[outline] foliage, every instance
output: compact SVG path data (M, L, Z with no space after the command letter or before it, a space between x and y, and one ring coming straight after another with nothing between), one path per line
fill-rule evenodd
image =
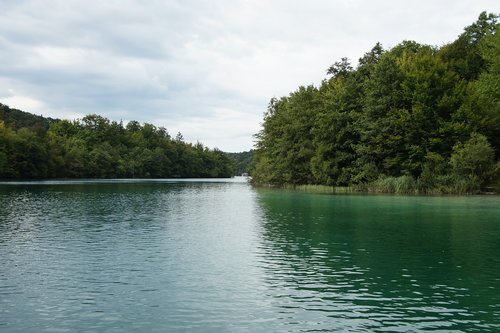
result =
M58 119L48 118L36 115L16 109L11 108L4 104L0 103L0 121L4 122L5 126L15 129L27 128L29 129L38 136L42 136L45 135L50 125L58 121Z
M234 173L234 162L219 149L209 149L200 143L194 145L183 141L180 132L176 139L172 139L165 128L158 128L151 124L141 124L135 121L129 122L126 126L94 114L88 115L80 120L73 121L63 120L49 120L35 116L29 121L29 114L23 112L19 123L13 122L9 127L0 119L0 178L6 179L43 178L166 178L175 177L231 177ZM33 124L33 120L49 124L48 131L37 131L37 126L21 127L25 124ZM18 114L18 110L13 112L6 106L1 107L8 114Z
M284 186L310 185L347 186L377 191L404 193L460 193L475 192L492 177L492 166L500 155L500 38L498 32L497 15L481 13L477 21L466 28L456 41L438 48L406 40L387 51L378 43L361 58L356 68L344 57L326 70L329 77L318 86L301 87L288 96L272 99L265 114L262 129L256 136L257 141L252 173L254 183Z
M265 122L262 130L257 136L258 140L257 147L259 151L255 170L252 174L254 181L270 183L310 183L313 179L310 161L314 154L313 129L316 117L319 110L319 91L312 86L302 87L288 96L280 99L272 99L264 116ZM266 168L272 166L272 170Z
M370 185L371 191L385 193L411 194L418 192L417 182L411 176L405 175L406 176L392 177L382 176Z
M492 175L495 170L494 153L493 149L484 135L473 133L468 141L463 144L459 143L453 147L453 151L450 160L453 172L457 175L463 177L467 177L471 179L476 179L480 182L482 182Z
M250 149L250 151L241 152L237 153L227 153L227 156L233 160L235 164L235 174L237 175L241 175L245 173L250 175L251 171L252 165L251 166L254 151Z

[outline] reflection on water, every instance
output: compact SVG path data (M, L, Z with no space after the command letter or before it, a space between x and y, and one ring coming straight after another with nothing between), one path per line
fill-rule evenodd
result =
M401 332L437 330L459 332L495 332L500 330L499 260L495 254L500 251L499 212L499 198L459 198L368 196L330 196L264 191L258 199L266 217L263 221L261 266L266 270L265 280L280 311L280 318L290 325L318 331L333 331L346 330L354 332L393 331Z
M500 248L500 206L498 197L434 197L334 196L275 191L254 190L244 182L231 181L152 181L42 182L0 184L0 331L13 332L94 331L105 332L142 331L153 332L178 331L201 332L301 332L305 331L384 332L496 332L500 330L500 269L498 255Z

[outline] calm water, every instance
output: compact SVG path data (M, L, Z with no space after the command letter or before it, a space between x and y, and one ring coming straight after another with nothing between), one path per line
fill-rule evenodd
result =
M500 332L500 197L430 197L323 195L253 189L237 179L211 182L179 181L41 182L0 184L0 332L137 332Z

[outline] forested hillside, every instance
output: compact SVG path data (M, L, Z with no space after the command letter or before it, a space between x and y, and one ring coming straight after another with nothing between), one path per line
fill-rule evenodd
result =
M56 119L48 118L41 116L35 115L27 112L12 108L10 108L6 105L0 103L0 121L3 121L5 125L13 129L19 129L25 127L30 129L40 134L42 134L48 130L50 124L60 120Z
M234 174L234 163L221 150L205 148L201 143L193 144L185 142L180 133L173 139L166 129L149 124L141 124L136 121L132 121L125 125L107 119L98 115L89 115L80 120L73 121L48 119L0 105L2 113L0 113L0 179L62 178L125 178L220 177L228 177Z
M359 189L392 192L416 192L453 193L474 192L485 186L494 184L498 175L498 159L500 155L500 41L498 15L482 13L477 21L464 29L463 33L452 43L439 47L424 45L407 40L386 51L378 43L360 59L355 68L345 57L326 70L329 77L318 86L300 87L288 96L272 99L265 115L262 129L258 134L254 161L255 167L252 174L254 183L280 185L319 184L331 186L354 186Z
M235 163L235 170L236 170L235 174L237 175L241 175L245 173L250 175L252 166L251 166L253 155L253 150L243 152L235 153L227 153L227 154Z

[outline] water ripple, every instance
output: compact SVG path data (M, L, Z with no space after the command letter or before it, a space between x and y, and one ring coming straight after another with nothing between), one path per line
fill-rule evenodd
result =
M172 182L60 183L0 186L0 330L10 332L96 331L103 332L143 331L238 332L494 332L500 331L500 273L498 263L500 213L498 199L397 197L323 196L281 192L255 191L244 183Z

